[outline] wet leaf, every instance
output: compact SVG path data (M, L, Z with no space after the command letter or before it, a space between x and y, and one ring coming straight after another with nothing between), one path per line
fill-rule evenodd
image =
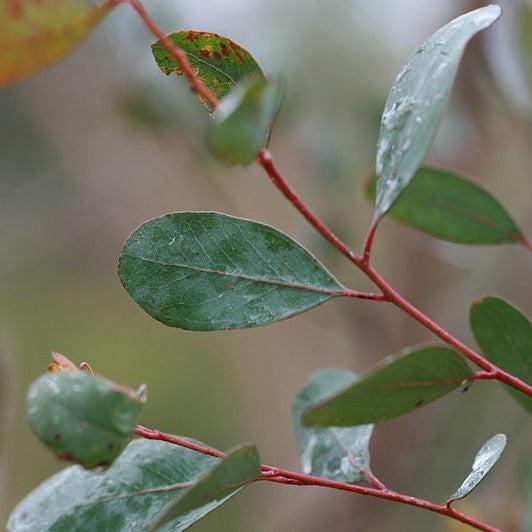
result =
M109 464L117 457L130 440L143 403L134 391L92 374L79 370L69 371L50 372L37 379L30 387L27 400L27 417L31 428L41 441L56 453L59 458L78 463L88 468Z
M532 325L527 317L515 307L500 298L492 297L485 297L471 306L470 313L470 325L476 340L484 356L491 362L505 371L527 383L532 385ZM510 394L532 414L532 399L514 388L504 385Z
M217 98L221 99L231 91L239 81L251 75L262 77L262 72L259 66L250 54L244 49L229 39L213 33L190 31L178 31L167 36L177 47L185 52L191 65L207 88L212 91ZM158 41L152 45L152 52L158 65L165 74L175 73L181 75L182 73L176 62L169 54L162 44ZM208 102L203 102L208 107Z
M490 26L502 14L498 5L490 5L462 15L441 28L420 46L404 66L394 82L383 112L377 146L376 173L378 177L375 219L379 219L386 214L413 177L424 158L434 136L456 74L457 68L467 43L477 32Z
M182 498L196 486L201 484L203 478L220 466L221 460L166 442L137 439L132 441L112 465L103 471L88 471L78 466L68 467L45 481L21 501L13 511L9 519L8 528L11 532L46 530L81 532L89 530L112 530L118 532L127 532L135 530L148 530L172 501ZM206 501L162 526L161 531L184 530L226 501L238 491L236 487L219 499Z
M348 426L382 422L394 417L402 415L431 402L459 387L463 381L473 374L460 355L450 349L443 347L425 347L423 348L411 348L397 355L387 357L373 370L348 387L306 411L303 416L303 423L307 426Z
M363 425L355 427L348 427L307 428L302 425L301 418L304 411L354 383L357 379L356 374L348 370L340 369L326 369L315 373L296 397L293 407L293 422L303 469L303 473L339 481L353 483L365 480L365 473L369 468L369 442L373 429L373 425Z
M474 462L471 471L460 487L448 500L448 502L456 501L465 497L483 480L499 459L506 445L507 437L503 434L496 434L482 446L475 456Z
M249 164L254 160L260 149L268 145L272 126L282 101L284 90L284 85L281 79L271 80L260 78L249 81L242 86L237 86L221 103L215 114L215 121L210 124L206 133L207 146L213 155L226 164Z
M106 1L97 6L92 6L87 2L79 0L0 0L0 82L0 87L17 81L37 70L58 60L69 52L80 40L84 38L103 17L109 12L113 5L112 1Z
M519 229L498 201L489 193L478 185L450 172L425 167L418 170L410 183L390 210L389 215L398 221L441 239L464 244L491 244L507 242L518 242L523 238ZM367 183L366 190L371 201L375 202L375 176L373 175Z
M118 268L122 283L133 299L149 314L166 325L194 330L230 329L265 325L300 313L332 298L343 288L317 260L296 242L276 229L261 223L213 212L180 212L146 222L129 236L125 244Z
M253 481L261 472L260 458L256 447L249 445L239 447L231 451L191 487L181 491L178 497L169 503L158 518L153 528L161 526L204 506L209 503L223 501L238 489Z

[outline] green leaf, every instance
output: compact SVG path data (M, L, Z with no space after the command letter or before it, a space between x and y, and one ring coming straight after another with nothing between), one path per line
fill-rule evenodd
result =
M470 313L470 324L476 340L484 356L491 362L505 371L527 383L532 385L532 325L527 317L515 307L500 298L492 297L485 297L471 306ZM532 399L514 388L504 385L507 390L532 414Z
M390 216L401 222L438 238L452 242L467 244L489 244L507 242L519 242L523 238L519 229L498 201L489 193L478 185L450 172L425 167L418 170L409 185L403 192L389 212ZM366 183L366 191L371 201L375 202L375 174Z
M131 390L100 377L81 371L63 371L44 374L30 386L27 401L27 416L30 426L35 434L62 459L76 462L88 468L109 464L117 457L130 440L144 400Z
M372 371L341 391L326 400L307 410L303 416L303 423L307 426L348 426L382 422L394 417L402 415L431 402L459 387L472 373L460 355L446 347L425 347L423 348L411 348L395 356L389 356Z
M304 473L333 480L352 483L363 481L365 477L365 473L369 468L369 443L374 425L363 425L355 427L349 427L305 428L300 421L304 411L354 383L357 379L356 374L348 370L338 369L325 369L314 374L302 390L297 394L293 407L293 421Z
M220 465L221 460L166 442L137 439L133 440L113 464L103 471L87 471L78 466L66 468L45 481L21 501L13 511L8 521L8 531L15 532L42 530L53 530L57 532L67 532L94 530L125 532L136 530L148 530L167 508L171 501L186 497L186 493L201 483L203 478ZM161 530L184 530L220 505L237 492L237 488L228 491L221 499L205 501L202 506L195 506L192 510L177 517L163 526Z
M464 498L483 480L499 459L506 445L507 437L503 434L496 434L480 448L475 457L471 471L457 491L448 499L448 503Z
M180 31L166 35L177 47L185 52L191 65L207 88L212 91L217 98L221 99L231 91L239 81L251 75L258 77L263 77L260 67L247 51L229 39L213 33L190 31ZM169 54L159 40L152 45L152 52L158 65L165 74L175 73L181 76L182 72L175 60ZM209 108L208 102L202 102Z
M89 33L93 28L110 10L114 5L112 1L106 1L97 6L92 6L81 0L42 0L37 2L33 0L0 0L0 77L0 86L4 86L15 82L43 67L58 60L65 55Z
M209 471L191 487L183 491L175 500L171 501L163 511L152 528L158 527L172 521L212 502L224 500L236 490L253 481L261 473L261 466L258 451L255 446L248 445L239 447L231 451L213 468Z
M498 5L490 5L462 15L441 28L420 46L404 66L394 82L383 112L377 146L376 171L378 177L375 219L379 219L385 215L411 180L424 158L434 136L456 74L457 68L467 43L477 32L490 26L502 14Z
M249 81L242 86L237 86L221 103L215 114L215 121L208 126L206 133L206 143L212 154L226 164L249 164L254 160L260 149L268 145L272 126L281 104L284 92L284 85L281 79L271 80L260 78Z
M214 212L180 212L146 222L131 235L125 243L118 270L122 283L133 299L149 314L166 325L193 330L210 330L254 327L274 322L304 311L341 294L342 287L313 256L292 239L268 225Z

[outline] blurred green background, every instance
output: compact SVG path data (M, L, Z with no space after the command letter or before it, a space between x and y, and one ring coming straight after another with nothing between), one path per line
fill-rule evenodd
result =
M223 449L243 441L256 442L266 463L299 468L291 421L291 399L315 369L333 366L363 371L386 354L435 338L392 306L360 301L335 301L284 322L248 331L199 333L169 329L151 319L128 296L117 279L116 263L124 238L145 219L180 210L216 210L271 223L312 249L347 285L361 290L371 285L294 213L257 167L227 169L210 159L203 146L203 131L208 119L183 80L159 74L147 46L153 39L126 7L119 7L75 52L58 64L0 93L0 403L0 523L4 523L15 502L62 465L36 440L25 423L24 402L28 384L46 369L51 349L88 362L102 374L129 385L149 384L149 397L141 423L196 438ZM146 5L165 30L190 29L221 32L246 47L269 73L284 72L289 93L274 131L271 148L288 179L342 237L359 249L372 214L361 184L372 169L380 115L391 83L411 50L442 23L483 2L416 0L293 0L205 0L146 0ZM494 433L504 432L510 437L506 455L482 487L456 506L508 531L530 531L531 479L524 476L532 448L531 418L495 383L479 383L420 410L377 427L372 442L372 468L390 487L440 502L462 481L479 446ZM504 17L469 46L430 160L465 173L494 192L526 232L531 226L532 114L531 92L532 2L503 1ZM526 310L530 302L530 257L519 246L471 247L443 243L387 220L380 227L373 263L402 293L469 344L468 303L486 293L502 295ZM251 487L196 526L197 531L462 531L459 525L419 509L318 489L263 484Z

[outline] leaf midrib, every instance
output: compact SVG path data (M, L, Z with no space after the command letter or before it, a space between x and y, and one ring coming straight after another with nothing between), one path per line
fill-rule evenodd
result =
M142 261L148 262L162 266L172 267L191 270L197 272L226 277L230 277L260 283L274 285L292 289L304 290L329 295L332 297L342 295L343 288L340 284L338 289L331 289L310 285L303 284L280 280L254 276L241 273L231 272L181 263L169 263L144 257L141 257L127 253L122 256Z

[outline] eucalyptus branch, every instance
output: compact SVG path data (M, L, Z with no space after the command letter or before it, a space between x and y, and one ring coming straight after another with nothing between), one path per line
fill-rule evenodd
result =
M274 184L292 204L320 234L369 277L382 291L382 295L368 295L348 296L379 301L389 301L396 305L426 328L478 366L492 375L494 379L499 380L532 398L532 386L506 372L463 343L409 302L387 283L369 264L371 250L377 227L375 221L371 226L366 239L363 253L360 257L332 231L306 204L284 178L276 166L268 149L262 147L257 158L257 162L265 171ZM138 0L116 0L116 2L129 4L137 13L148 29L159 39L170 55L174 58L189 81L192 89L211 105L215 110L219 103L217 99L196 74L185 53L174 45L158 27Z
M337 490L350 492L362 495L384 499L420 508L443 515L469 525L474 528L489 532L498 532L498 529L455 510L450 504L441 505L422 499L399 493L388 488L370 472L366 472L368 482L374 487L367 487L294 472L280 468L262 464L261 469L261 474L255 479L283 484L303 486L319 486ZM200 453L219 458L223 458L225 453L191 440L139 425L135 429L135 434L141 438L162 441L180 446Z

